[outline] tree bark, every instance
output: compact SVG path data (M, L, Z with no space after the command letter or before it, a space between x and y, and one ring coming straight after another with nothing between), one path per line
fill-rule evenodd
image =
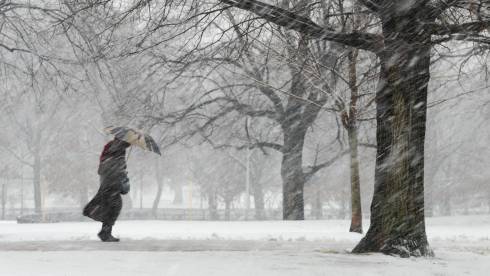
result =
M377 252L399 255L403 257L434 255L428 244L425 229L424 200L424 145L425 139L428 83L430 78L430 34L425 34L423 27L415 24L413 18L392 18L383 24L383 33L385 38L385 49L380 55L381 67L380 85L376 96L377 110L377 152L374 195L371 207L371 225L366 235L354 249L354 253Z
M283 220L304 220L304 190L305 178L302 166L302 154L305 136L305 131L299 130L288 132L284 132L284 140L283 155L281 167L281 173L283 184Z
M358 126L354 125L348 128L348 133L350 152L350 167L351 189L351 223L349 231L352 232L363 233L362 224L362 207L361 203L360 180L359 166L358 155L358 136L357 127Z
M345 123L348 134L350 154L350 167L351 189L351 223L349 231L352 232L363 233L362 224L362 207L360 185L360 173L358 155L358 137L357 114L358 91L357 80L357 65L358 49L352 49L349 53L349 86L351 94L350 101L348 118Z

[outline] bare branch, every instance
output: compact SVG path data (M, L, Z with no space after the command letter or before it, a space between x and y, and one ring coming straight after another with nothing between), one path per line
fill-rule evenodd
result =
M444 36L442 35L463 34L474 34L482 32L490 27L490 19L485 21L478 21L459 24L444 25L438 24L432 24L429 26L432 30L432 35L439 35Z
M9 51L10 52L23 52L30 53L32 52L26 49L17 48L13 47L10 47L4 44L0 43L0 47L5 49Z
M318 165L312 166L307 167L304 174L305 176L306 182L317 172L322 169L326 167L330 166L342 157L350 152L350 150L345 150L341 152L334 157L327 161Z
M372 148L377 149L377 146L375 144L365 143L359 143L358 145L362 147L368 148Z
M369 9L374 12L378 12L380 9L380 5L379 0L358 0L359 4L360 3Z
M234 7L252 12L264 19L270 22L299 32L311 38L333 41L361 49L374 52L379 52L383 47L383 40L381 36L369 33L358 32L344 33L336 32L333 28L321 27L308 18L298 15L295 13L272 5L266 4L256 0L219 0L223 3L228 4Z

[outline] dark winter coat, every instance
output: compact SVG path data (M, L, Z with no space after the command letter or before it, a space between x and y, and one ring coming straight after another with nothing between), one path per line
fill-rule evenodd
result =
M125 149L130 145L127 143L119 140L115 140L110 142L105 146L100 158L98 173L100 177L100 188L95 196L85 207L83 211L83 215L91 218L97 221L103 222L107 224L113 225L120 213L122 206L122 201L121 194L125 194L129 192L129 181L126 170Z

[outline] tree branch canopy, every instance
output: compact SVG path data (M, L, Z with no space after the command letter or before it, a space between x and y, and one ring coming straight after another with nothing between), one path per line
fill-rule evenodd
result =
M380 0L358 0L359 4L360 3L369 9L374 12L378 12L380 8Z
M289 29L297 31L311 38L326 40L341 43L353 47L374 52L379 52L383 46L383 41L382 37L374 34L359 32L345 33L337 32L332 28L322 27L315 23L310 19L299 15L293 12L268 4L255 0L219 0L223 3L240 9L249 11L270 22Z
M428 4L428 7L433 11L431 12L433 16L438 17L442 14L447 10L451 8L456 7L462 8L471 9L475 7L481 7L488 6L490 3L488 0L441 0L437 1L433 1L433 3Z
M473 34L481 32L490 27L490 19L485 21L479 21L471 22L460 24L442 25L438 24L434 24L432 27L432 34L436 35L440 35L463 34Z

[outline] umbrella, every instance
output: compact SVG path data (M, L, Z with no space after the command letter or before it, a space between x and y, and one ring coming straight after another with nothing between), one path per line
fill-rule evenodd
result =
M137 130L127 127L122 127L120 126L118 127L111 126L104 129L109 134L114 135L117 139L125 141L133 145L137 145L145 150L151 151L161 155L160 149L153 138L149 135Z

